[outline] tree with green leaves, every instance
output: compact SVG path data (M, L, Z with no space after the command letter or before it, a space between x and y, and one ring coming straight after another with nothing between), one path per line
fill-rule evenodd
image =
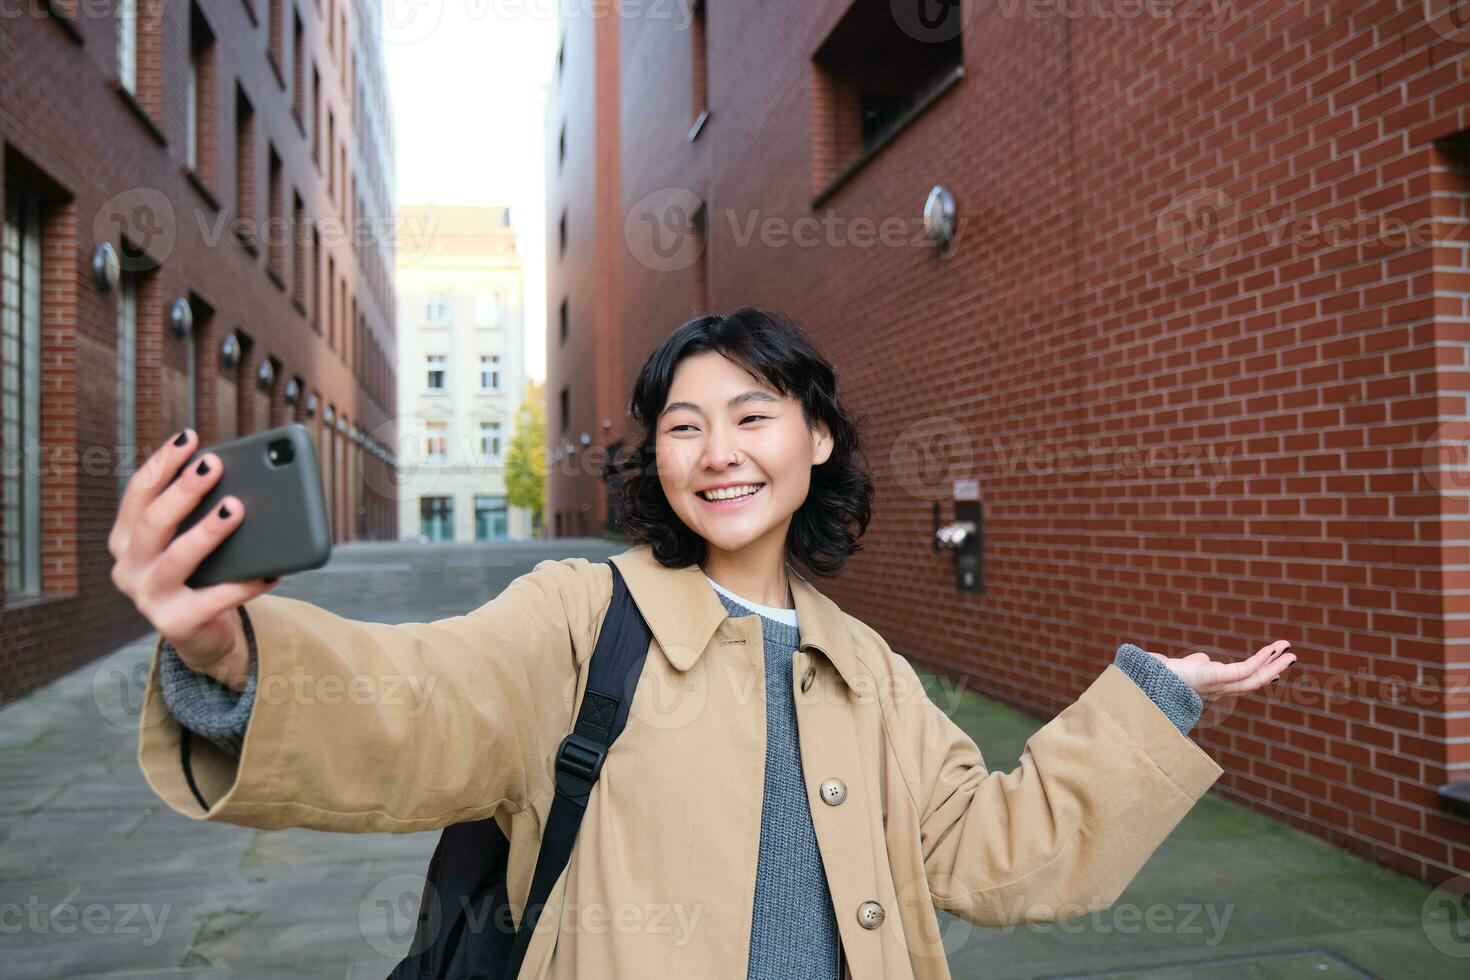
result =
M514 431L508 448L505 465L505 478L508 491L508 502L511 506L525 508L531 511L533 536L542 536L542 516L545 504L546 476L544 385L528 382L522 403L517 412Z

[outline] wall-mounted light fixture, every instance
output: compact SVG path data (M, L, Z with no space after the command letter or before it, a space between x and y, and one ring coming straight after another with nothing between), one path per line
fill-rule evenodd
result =
M284 390L284 396L287 403L291 405L296 405L300 397L300 386L296 379L292 377L286 384Z
M956 222L956 208L954 196L950 190L942 185L937 185L930 191L924 207L924 230L927 238L942 251L947 250L953 242Z
M318 406L318 400L316 394L312 394L307 397L305 405L305 411L308 418L314 418L317 412Z
M241 353L240 343L234 334L230 333L225 336L221 344L220 352L223 365L228 369L233 369L239 364Z
M94 282L99 291L105 294L111 292L116 286L120 278L120 264L117 252L110 242L102 242L95 250L92 257L92 271Z
M326 425L330 426L333 424L335 417L335 412L332 406L328 405L323 412L323 420Z
M168 318L169 327L174 335L179 338L185 338L192 330L194 321L191 306L186 298L178 298L170 306Z
M276 376L273 362L267 358L261 362L257 370L257 381L260 388L264 390L269 390L273 385Z

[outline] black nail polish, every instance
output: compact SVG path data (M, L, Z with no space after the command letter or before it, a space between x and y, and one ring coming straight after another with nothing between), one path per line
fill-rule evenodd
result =
M188 429L179 432L173 442L174 446L183 446L188 440Z
M197 474L201 476L207 475L210 471L207 461L201 460L196 470Z
M219 509L218 514L221 519L228 519L231 515L231 513L226 506L222 504Z

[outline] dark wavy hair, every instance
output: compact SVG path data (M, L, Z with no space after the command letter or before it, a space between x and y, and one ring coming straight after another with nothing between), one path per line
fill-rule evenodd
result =
M873 488L859 431L861 420L850 417L838 400L835 370L794 322L777 313L747 306L728 313L699 316L680 325L652 353L638 374L629 408L630 432L622 448L610 454L600 476L612 492L614 512L633 543L650 543L654 557L665 567L678 568L705 561L709 544L678 517L663 492L656 465L657 418L664 407L677 365L688 356L711 351L721 354L782 394L798 400L809 429L824 420L835 443L827 461L813 467L808 495L791 520L786 543L788 557L816 575L834 576L861 547L858 541L870 522Z

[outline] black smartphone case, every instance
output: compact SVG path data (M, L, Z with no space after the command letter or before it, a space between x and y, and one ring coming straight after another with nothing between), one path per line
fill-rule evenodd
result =
M198 465L198 458L208 452L217 455L223 463L223 475L201 502L180 524L176 537L219 508L223 498L232 494L244 503L245 516L234 532L205 557L185 584L194 589L224 582L251 580L321 567L329 559L332 546L331 532L315 448L310 431L299 423L292 423L217 445L197 449L176 477ZM289 463L277 464L270 459L270 446L287 439L294 457Z

